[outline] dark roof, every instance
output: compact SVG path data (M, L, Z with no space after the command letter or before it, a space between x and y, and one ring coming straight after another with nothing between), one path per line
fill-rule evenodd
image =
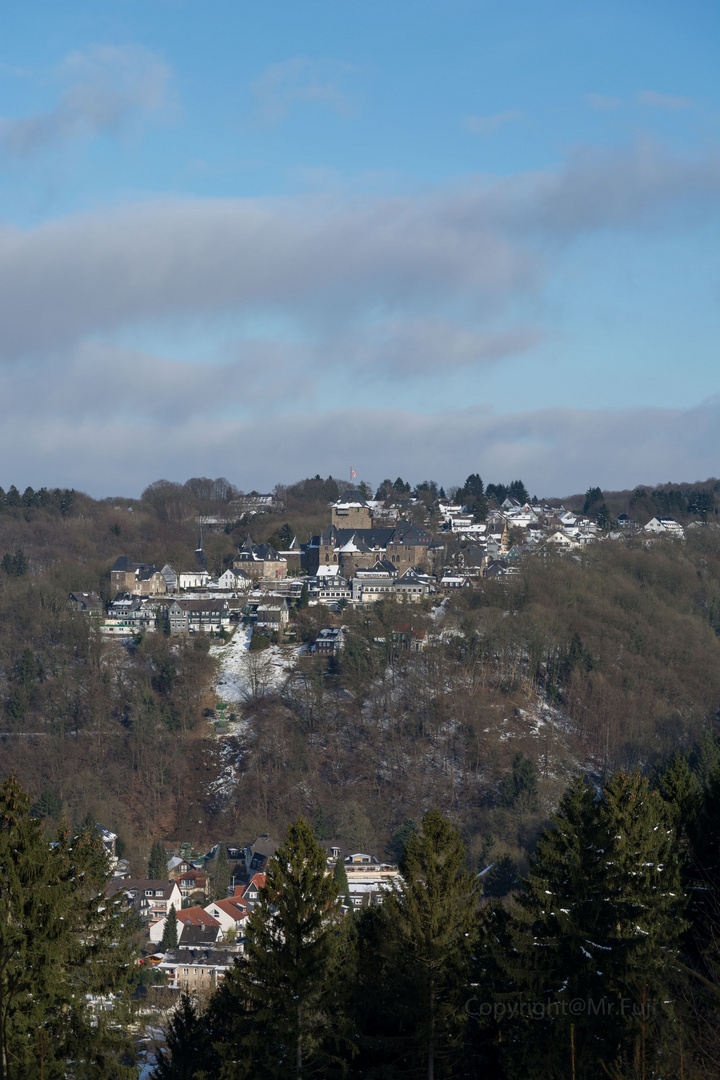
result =
M154 575L158 573L157 568L153 565L148 566L144 565L142 567L138 567L138 579L142 581L145 580L149 580Z
M171 606L176 605L186 611L218 611L223 612L229 610L227 600L223 599L177 599L172 602Z
M367 505L365 498L359 490L351 488L345 490L337 499L334 505L353 503L358 503L362 505Z
M256 558L265 561L276 561L280 559L279 552L270 545L268 544L259 544L254 547L253 552Z
M393 542L407 544L429 543L431 538L428 532L415 524L404 522L399 524L395 530L395 534L393 538Z
M373 527L365 529L350 529L338 528L333 525L328 526L317 539L320 544L342 547L352 540L359 549L361 544L366 544L369 550L378 549L385 549L389 543L414 545L419 544L429 544L431 539L430 534L420 527L411 523L404 522L394 527Z
M177 882L166 879L135 879L128 878L111 880L108 884L107 893L110 897L119 891L126 892L133 891L141 895L147 890L157 891L162 890L164 899L168 899L177 886Z
M420 578L414 568L409 568L398 578L398 584L407 583L422 583Z
M112 567L112 571L117 572L129 572L133 567L128 557L126 556L119 556Z
M254 855L261 855L265 857L269 857L275 854L277 844L273 841L269 835L266 834L257 838L251 846Z
M181 949L194 948L200 948L213 945L221 934L221 928L220 924L214 925L193 925L183 925L182 931L178 947Z

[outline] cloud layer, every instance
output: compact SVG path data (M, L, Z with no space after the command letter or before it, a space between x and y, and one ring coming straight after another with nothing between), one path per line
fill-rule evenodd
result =
M461 185L393 198L166 200L69 217L26 230L0 229L0 449L15 483L72 483L98 494L111 489L134 492L159 475L223 474L254 487L307 472L346 470L351 462L376 481L390 470L452 483L475 469L504 480L520 474L539 494L587 486L588 478L607 486L672 475L693 478L711 470L718 416L717 401L688 414L678 411L609 413L549 410L498 417L482 407L482 374L491 366L533 351L550 334L542 319L542 296L564 247L590 232L645 230L715 214L720 206L720 157L680 158L656 146L640 143L622 152L580 150L561 168L500 179L470 177ZM427 415L407 408L406 386L436 388L456 371L464 378L463 408ZM198 331L215 343L200 363L154 346L129 348L127 343ZM338 408L338 371L348 386L368 386L379 408ZM162 99L162 78L150 76L139 99L147 105ZM109 108L96 123L112 123L121 106Z
M423 415L392 406L384 409L337 409L321 414L288 414L276 419L260 418L240 423L228 420L190 418L179 412L170 426L140 420L107 422L100 416L54 415L35 425L29 441L23 418L8 416L0 430L0 456L18 464L7 482L75 486L100 497L114 491L136 496L148 482L163 477L182 481L191 475L226 475L243 488L263 488L318 472L347 476L351 465L373 484L398 473L415 481L433 478L442 484L462 483L469 472L480 471L486 480L509 481L520 476L536 495L562 495L585 490L590 482L612 490L643 483L706 478L717 460L717 431L720 425L720 401L712 400L692 410L640 410L608 411L549 409L502 416L480 407ZM22 459L16 452L23 445Z

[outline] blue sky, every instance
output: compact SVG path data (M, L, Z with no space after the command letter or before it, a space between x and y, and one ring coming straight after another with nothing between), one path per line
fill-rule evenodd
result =
M10 4L0 56L0 484L72 484L93 494L137 494L152 479L222 474L246 490L319 472L347 475L351 466L372 483L397 474L451 484L478 470L488 482L522 477L537 495L717 476L720 385L717 342L720 319L720 18L709 3L487 3L468 0L325 3L154 0L66 3Z

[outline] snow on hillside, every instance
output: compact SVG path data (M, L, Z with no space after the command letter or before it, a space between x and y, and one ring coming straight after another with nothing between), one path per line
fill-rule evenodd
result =
M216 689L218 699L229 704L238 704L256 701L267 693L280 688L286 680L305 646L283 646L273 645L262 651L249 651L251 631L239 625L228 645L213 645L210 653L219 660L220 668Z

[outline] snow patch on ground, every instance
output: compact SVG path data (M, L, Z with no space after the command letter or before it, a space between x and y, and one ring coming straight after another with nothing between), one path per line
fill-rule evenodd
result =
M281 688L296 664L299 656L306 649L304 645L273 645L262 651L248 651L252 632L249 628L238 626L230 642L222 646L216 645L211 648L212 655L219 660L220 668L216 688L218 700L231 704L246 704L258 700L266 694ZM230 731L235 725L229 725L228 734L236 734L238 731Z

